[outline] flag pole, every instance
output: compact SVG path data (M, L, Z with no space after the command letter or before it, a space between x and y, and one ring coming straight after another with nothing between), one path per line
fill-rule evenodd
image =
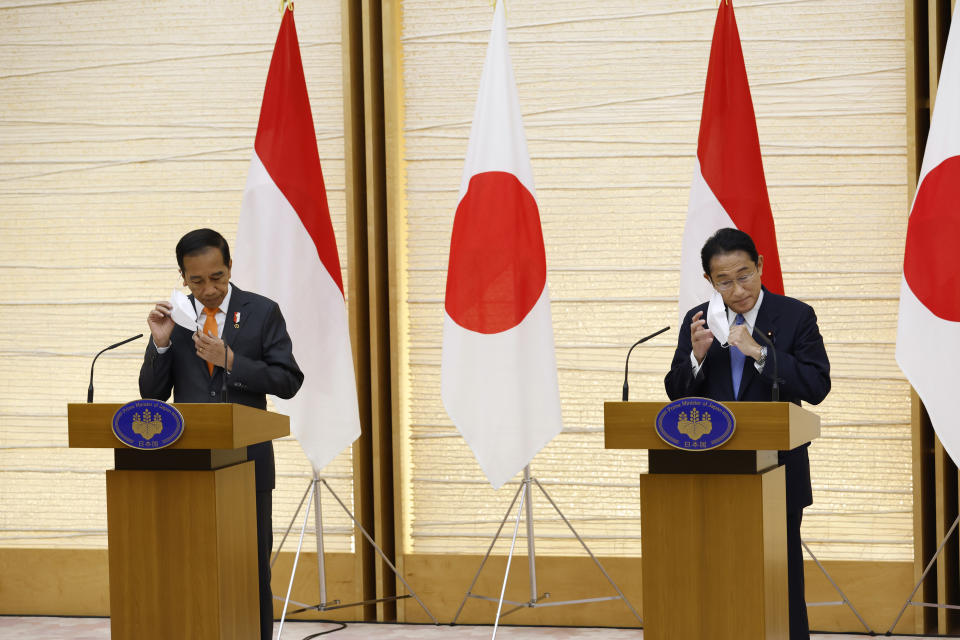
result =
M507 559L506 567L502 584L491 640L495 640L501 617L501 613L514 550L519 529L520 521L523 510L525 497L527 497L529 490L529 485L525 478L529 477L525 473L524 489L520 495L520 503L518 506L517 517L510 548ZM533 595L535 599L535 590Z
M534 527L532 505L532 498L530 466L528 462L523 471L524 477L524 485L527 499L525 503L529 574L529 581L530 597L531 601L537 601L537 587L535 557L535 548ZM548 597L547 593L544 597Z
M297 550L294 559L287 591L281 616L279 628L277 634L277 640L280 640L284 623L287 613L287 608L291 600L290 598L294 579L296 572L297 566L301 553L303 541L306 531L312 499L312 495L306 506L306 511L304 515L303 525L300 532ZM279 547L273 561L275 561L279 553ZM294 516L294 520L299 513L299 507L297 512ZM311 481L311 486L315 484L315 481ZM310 491L308 488L308 495Z
M315 470L312 483L315 503L314 515L316 536L316 543L318 570L319 603L327 603L325 565L325 553L322 520L322 504L319 489L319 476Z
M802 548L807 552L841 598L840 601L806 602L806 607L821 606L838 606L845 605L853 612L865 629L868 634L874 634L873 630L867 623L843 591L806 543L801 539Z
M546 256L530 161L508 46L505 0L493 3L494 15L464 168L460 201L454 219L446 286L444 330L441 369L441 394L447 413L474 452L492 485L497 488L523 471L522 479L452 623L456 623L469 597L498 603L493 637L501 619L518 609L622 599L642 624L639 616L553 501L554 508L618 593L614 596L544 603L551 593L538 593L533 504L534 477L529 463L544 444L563 431L548 285ZM512 512L517 504L516 523L507 559L507 568L499 598L474 594L473 589ZM521 521L525 516L530 590L526 602L505 601L506 586ZM500 297L488 297L486 293L508 267L517 278L507 313ZM509 250L497 261L489 262L489 242L510 237ZM477 412L478 397L497 403L495 412ZM517 428L492 434L489 428L493 423ZM487 447L489 437L501 440L497 448ZM520 396L512 393L518 383L525 392ZM503 613L504 602L516 607ZM543 416L533 422L528 418L535 413ZM521 227L533 233L515 233Z
M475 596L472 591L486 562L491 554L494 547L512 511L514 505L525 489L522 483L515 493L513 499L507 509L506 513L499 526L476 573L450 625L455 625L468 598L475 597L492 601L492 599L481 596Z
M919 602L913 600L914 594L919 590L950 537L960 522L960 515L958 515L949 529L943 537L936 551L930 559L923 572L917 581L913 589L907 598L902 608L885 635L890 636L906 610L908 606L917 606L951 610L960 610L960 606L947 604Z
M413 590L394 565L324 478L314 471L314 475L277 549L274 553L271 562L271 568L276 560L305 503L307 511L304 516L285 599L275 595L274 600L280 600L284 602L277 639L279 640L286 617L289 604L293 603L301 608L291 613L299 613L311 610L322 612L345 608L396 601L409 598L414 598L435 625L440 623ZM402 583L409 593L405 595L399 595L376 598L342 604L339 599L327 601L325 573L325 550L323 536L320 491L321 484L325 487L351 520L355 526ZM302 550L303 543L312 504L314 508L314 523L317 542L319 602L315 606L291 600L292 587Z
M493 635L491 640L495 640L497 627L501 619L521 609L578 604L616 600L622 600L641 625L643 621L639 614L623 593L543 486L530 472L530 464L524 466L524 474L519 487L513 498L463 599L450 625L455 625L468 599L472 598L498 603ZM536 578L534 537L533 533L532 488L535 484L615 591L617 595L548 602L542 602L551 596L550 591L538 596ZM475 594L471 592L510 516L519 497L519 501L514 534L507 557L507 566L499 598ZM505 600L505 589L511 563L514 554L516 537L520 520L526 509L528 543L528 558L530 582L530 599L525 602ZM503 602L515 605L511 610L501 613Z

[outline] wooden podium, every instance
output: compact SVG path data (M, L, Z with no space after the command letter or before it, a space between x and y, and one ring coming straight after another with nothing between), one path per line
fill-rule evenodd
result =
M81 448L113 448L115 452L115 469L106 471L107 493L111 632L112 640L168 640L172 638L204 640L256 640L260 638L256 530L254 464L246 461L246 446L290 434L288 417L237 404L175 404L185 422L182 437L168 448L146 451L129 448L113 435L111 420L122 404L69 404L68 409L69 446Z
M656 417L664 402L608 402L604 404L606 449L645 449L649 451L649 473L640 475L644 640L788 640L788 620L785 485L783 468L778 466L777 451L795 448L819 436L820 417L794 404L783 402L724 402L735 413L735 433L727 443L711 451L689 452L670 447L655 431Z

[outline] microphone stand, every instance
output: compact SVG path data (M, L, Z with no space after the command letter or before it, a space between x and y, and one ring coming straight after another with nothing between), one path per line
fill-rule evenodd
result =
M765 344L768 349L768 355L772 356L773 364L772 391L772 401L777 402L779 401L779 388L778 361L776 351L772 342L763 332L758 330L755 333Z
M628 367L630 355L635 347L664 332L671 328L667 326L639 340L632 345L628 353L625 363L625 372L622 393L622 401L627 402L629 390L628 383Z
M87 403L92 403L94 395L93 377L95 364L100 355L109 350L111 350L140 338L144 335L142 333L107 347L98 352L94 358L91 364L90 380L87 392Z
M228 403L228 387L227 383L228 371L227 367L228 359L228 345L225 339L223 340L225 352L223 368L222 389L221 387L222 403Z

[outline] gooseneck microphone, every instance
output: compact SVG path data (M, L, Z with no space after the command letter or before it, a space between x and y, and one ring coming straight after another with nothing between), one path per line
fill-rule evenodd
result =
M227 383L228 371L228 367L227 369L229 346L224 338L223 341L225 354L224 358L222 379L221 394L221 401L224 403L228 403L228 387Z
M140 338L144 336L142 333L109 346L97 353L93 360L91 365L90 380L87 392L87 403L93 403L94 392L93 379L94 368L97 358L106 351L111 350L118 347Z
M631 346L625 361L625 374L622 392L622 401L627 402L629 390L628 383L628 368L630 355L635 347L647 341L652 338L657 336L670 329L671 327L667 326L639 340Z
M754 334L762 339L768 349L768 356L772 357L773 365L772 390L772 401L776 402L779 401L779 383L777 354L772 341L763 331L757 328Z

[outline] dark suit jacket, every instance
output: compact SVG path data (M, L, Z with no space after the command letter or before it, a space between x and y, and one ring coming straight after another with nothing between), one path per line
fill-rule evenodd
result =
M796 299L774 294L764 288L764 294L754 327L755 340L762 345L766 344L756 335L761 332L773 343L779 369L780 399L800 405L802 401L817 405L825 398L831 387L828 359L813 308ZM754 359L746 357L739 395L734 399L729 350L714 340L698 375L694 378L690 358L692 347L689 326L694 315L701 310L705 317L708 304L704 303L686 313L680 328L677 347L670 371L665 378L665 388L671 400L692 396L706 397L719 401L770 401L774 367L773 354L768 354L763 373L757 373ZM797 511L812 503L807 444L793 450L779 452L780 462L786 466L787 511Z
M222 338L234 352L233 369L227 376L228 401L266 410L266 393L283 398L293 397L302 384L303 376L293 356L291 341L278 305L271 299L233 287ZM147 346L139 380L141 397L167 400L173 391L174 402L195 403L220 402L224 371L223 367L215 367L211 377L206 362L197 356L191 331L176 325L171 336L171 348L160 355L152 341ZM255 461L256 489L260 491L272 489L275 483L274 461L272 443L268 442L248 447L248 459ZM239 323L233 320L239 311Z

